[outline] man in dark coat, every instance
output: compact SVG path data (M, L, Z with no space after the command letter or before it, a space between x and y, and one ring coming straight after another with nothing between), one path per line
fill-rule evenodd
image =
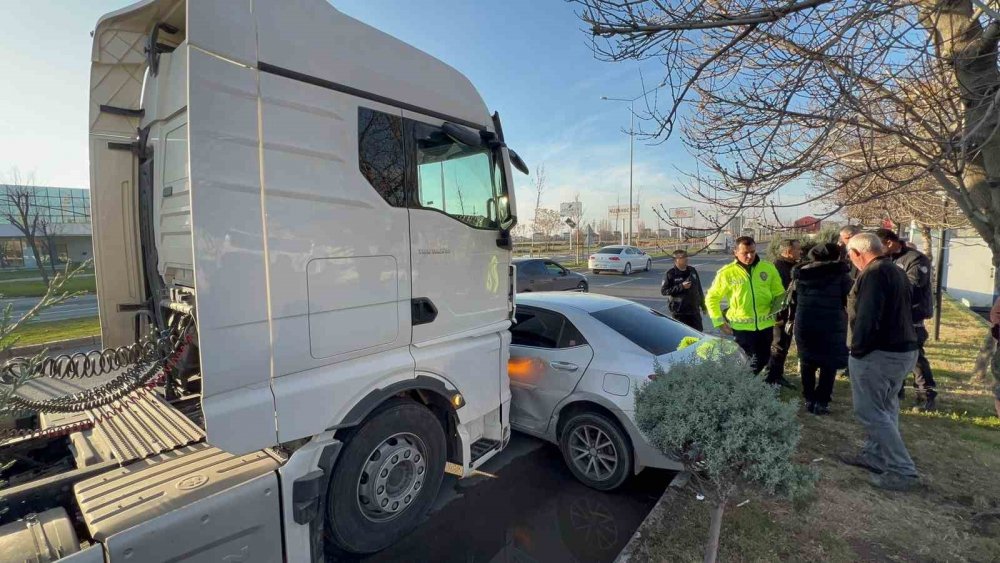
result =
M850 268L850 275L852 280L856 279L859 272L856 267L852 264L848 257L847 246L852 237L862 232L861 228L856 225L848 225L841 228L839 232L839 240L838 245L840 246L842 253L842 259Z
M848 245L850 259L860 273L848 297L848 342L854 414L866 431L866 442L858 455L840 457L843 462L865 468L876 474L871 481L877 487L890 490L910 490L920 483L918 473L899 432L899 391L917 359L917 338L911 315L910 291L905 274L884 255L884 249L877 236L864 233L853 236Z
M846 368L848 363L846 302L853 283L849 275L850 268L842 261L840 248L835 243L816 245L809 253L809 261L795 268L792 273L793 280L790 288L793 331L800 361L800 371L807 411L817 415L828 415L837 370ZM816 378L818 370L819 374L818 385Z
M894 231L887 229L878 229L876 234L884 245L888 256L896 265L904 271L910 284L911 294L912 317L919 344L918 359L913 372L918 403L923 405L924 410L934 410L936 406L936 386L929 362L924 351L924 345L929 335L923 322L933 316L933 291L931 281L931 262L926 255L902 243L899 237Z
M661 295L669 296L668 309L675 319L693 328L699 332L703 332L702 312L707 312L704 294L699 275L693 266L688 265L688 252L679 249L674 252L674 266L665 273L661 287Z
M767 368L767 380L789 388L794 388L793 384L784 377L785 364L793 336L786 331L786 323L788 319L788 310L778 312L773 331L769 362ZM783 239L779 246L780 255L774 262L775 267L778 271L784 288L788 288L792 278L792 269L801 261L802 251L800 241L796 239Z

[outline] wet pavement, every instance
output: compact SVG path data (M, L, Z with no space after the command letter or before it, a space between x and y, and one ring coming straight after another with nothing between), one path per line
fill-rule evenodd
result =
M595 491L577 482L565 466L557 447L516 432L507 448L481 468L484 475L461 480L447 474L435 505L425 520L413 533L389 548L362 560L373 562L398 561L456 562L563 561L612 562L659 498L673 476L672 472L648 469L628 480L622 488L609 494ZM327 561L359 561L348 557L333 556Z

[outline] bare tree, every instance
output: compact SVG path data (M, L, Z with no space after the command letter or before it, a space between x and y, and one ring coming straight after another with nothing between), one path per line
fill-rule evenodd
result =
M534 220L534 227L536 231L544 235L547 240L556 233L563 224L558 211L544 208L536 209Z
M596 56L610 61L637 60L662 61L664 72L653 82L644 81L643 136L650 141L663 140L679 127L685 143L711 173L699 182L688 181L684 191L691 200L708 204L730 216L746 208L768 209L778 219L778 209L801 205L824 206L825 217L846 206L864 205L901 193L916 182L930 180L953 201L992 250L994 265L1000 267L1000 113L997 107L1000 96L997 45L1000 34L1000 20L979 0L578 0L581 18L590 26ZM877 189L861 190L846 199L833 197L844 184L886 179ZM806 194L793 197L785 187L811 185Z
M546 186L546 176L544 164L536 167L536 172L532 184L532 188L536 196L533 219L533 230L538 232L538 214L540 209L541 199Z
M23 235L28 246L35 258L37 268L45 285L49 286L49 275L44 266L37 239L42 218L41 212L44 207L37 205L34 187L33 179L29 177L22 177L18 170L14 169L9 175L8 182L0 185L0 215Z
M53 277L57 275L57 264L59 263L58 252L56 242L57 237L61 235L63 230L61 225L47 218L43 218L39 221L38 228L38 233L44 243L45 249L48 255L49 267Z

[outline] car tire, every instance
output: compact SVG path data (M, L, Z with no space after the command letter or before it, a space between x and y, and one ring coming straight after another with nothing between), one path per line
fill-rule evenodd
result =
M446 455L445 433L433 413L422 405L406 399L395 399L380 408L346 438L347 442L332 475L327 495L326 525L328 536L336 546L350 553L363 554L376 552L396 542L419 523L436 499L444 474Z
M599 275L600 271L596 269L593 269L592 272L595 275Z
M631 275L632 271L631 263L627 262L623 270L623 275L627 276Z
M572 473L583 484L596 490L609 491L621 486L631 473L633 454L629 440L617 422L600 413L592 412L585 412L573 416L566 424L561 435L559 445L565 462Z
M645 267L645 271L648 272L650 271L652 266L651 259L647 259L646 265Z
M581 292L587 292L589 291L589 287L586 281L581 281L577 286L577 290Z

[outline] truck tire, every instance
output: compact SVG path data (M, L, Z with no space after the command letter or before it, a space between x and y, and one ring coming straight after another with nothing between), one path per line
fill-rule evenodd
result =
M439 422L427 408L409 400L394 400L375 412L350 436L343 453L334 470L327 498L327 527L330 539L343 550L359 554L372 553L390 546L417 525L435 500L443 478L446 459L445 435Z
M559 445L566 464L577 479L585 485L598 491L609 491L621 486L631 473L633 453L629 442L624 432L617 423L602 414L594 412L585 412L573 416L566 423L561 435Z

